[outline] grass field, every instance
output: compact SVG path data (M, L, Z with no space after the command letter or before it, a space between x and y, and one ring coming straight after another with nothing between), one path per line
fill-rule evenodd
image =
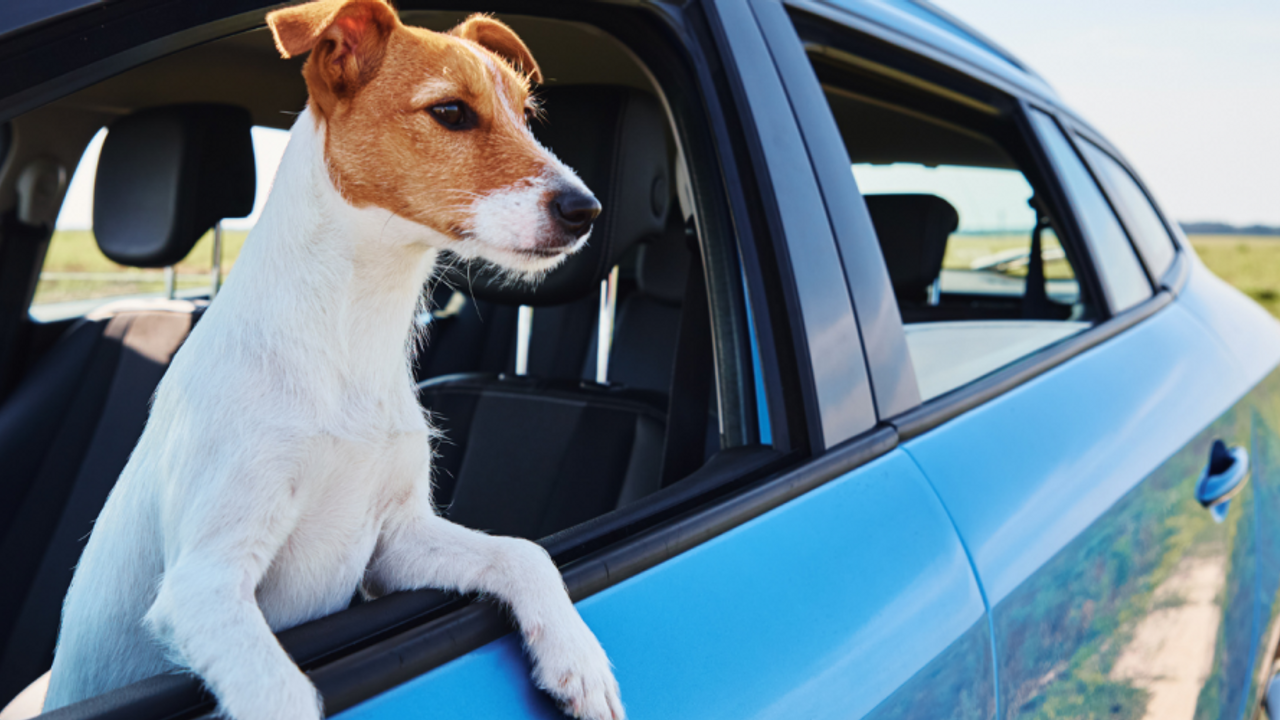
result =
M1280 237L1271 236L1217 235L1192 235L1190 239L1198 255L1217 275L1248 295L1267 309L1273 316L1280 317Z
M86 230L65 230L54 233L34 302L40 304L145 293L157 293L163 291L163 271L126 268L112 262L99 251L91 232ZM1280 318L1280 237L1231 235L1194 235L1190 239L1198 254L1215 273L1253 298ZM1027 246L1027 238L1007 235L969 235L955 237L948 247L944 262L946 268L968 268L976 261ZM212 253L212 233L208 233L199 241L190 255L176 267L178 289L208 287ZM224 237L223 272L231 270L247 235L247 231L225 231ZM1051 278L1071 277L1071 267L1064 261L1046 262L1046 275ZM1051 233L1045 236L1044 248L1047 253L1059 247ZM1014 275L1025 274L1025 268L1012 267L1007 272Z
M129 268L116 264L101 253L90 230L59 230L51 241L33 304L43 304L127 295L162 292L164 288L163 271ZM212 231L201 238L187 258L176 266L178 289L209 287L212 259ZM247 235L247 231L225 231L223 235L223 278L233 265Z

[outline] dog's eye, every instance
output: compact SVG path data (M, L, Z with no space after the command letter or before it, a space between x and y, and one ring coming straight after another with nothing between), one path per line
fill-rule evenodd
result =
M474 124L474 114L466 104L459 101L450 101L433 106L428 109L432 116L445 127L451 130L460 130L467 129Z

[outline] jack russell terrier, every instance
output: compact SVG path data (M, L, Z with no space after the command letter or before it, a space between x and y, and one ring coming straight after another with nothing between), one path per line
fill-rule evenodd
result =
M547 272L583 245L601 206L576 175L536 141L527 124L536 111L529 84L541 80L538 66L514 31L487 16L473 16L445 35L403 25L385 0L320 0L272 12L266 19L284 58L311 52L303 71L311 99L296 123L268 201L236 264L235 276L187 339L158 387L146 429L96 523L67 596L44 709L51 710L162 672L191 671L203 679L227 716L241 720L299 720L323 715L316 690L272 633L345 608L357 587L369 596L425 587L491 595L508 605L522 633L536 683L576 717L622 720L624 713L610 661L572 604L550 556L533 542L475 532L437 517L431 501L432 431L416 398L410 366L415 312L440 250L485 261L526 279Z

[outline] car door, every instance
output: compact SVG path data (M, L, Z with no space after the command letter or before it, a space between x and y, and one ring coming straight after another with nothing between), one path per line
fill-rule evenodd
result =
M1088 328L904 411L881 412L944 503L973 562L988 606L997 663L999 717L1238 717L1251 708L1247 688L1257 649L1255 544L1260 524L1248 459L1261 451L1253 401L1243 397L1258 373L1244 373L1200 314L1207 272L1189 257L1180 258L1171 288L1158 287L1141 264L1126 230L1053 116L986 90L960 99L989 116L1004 116L1034 147L1019 155L1041 179L1033 200L1057 206L1053 224L1074 264L1081 292L1095 294L1096 306L1083 314ZM822 191L845 207L859 207L840 139L825 99L840 75L813 71L814 57L833 58L877 73L877 83L899 82L917 88L935 85L915 116L946 106L946 96L974 89L1020 87L1040 97L1039 81L988 71L1002 60L989 55L984 68L919 43L898 54L883 48L898 36L860 18L809 2L790 13L803 30L799 43L776 4L758 0L753 7L771 18L771 52L781 65L815 165L829 164ZM865 227L846 213L850 241L874 248ZM873 385L895 370L871 366ZM1269 356L1257 364L1273 368L1277 355L1265 341ZM1254 323L1252 331L1275 334L1274 325ZM946 121L961 122L967 115L951 108ZM913 96L902 90L894 99L905 104ZM859 38L841 45L840 33ZM880 339L863 333L868 346Z
M1253 652L1255 498L1248 482L1251 416L1239 375L1221 346L1169 291L1134 303L1131 291L1113 291L1124 274L1113 265L1137 261L1112 210L1058 124L1047 113L1030 108L1032 123L1085 233L1114 310L1111 324L1150 314L1091 349L1022 386L906 444L948 505L972 553L991 607L1000 678L1001 714L1006 717L1108 716L1117 717L1238 717ZM1238 496L1232 502L1209 509L1206 482L1225 481Z
M720 43L715 49L729 69L751 155L736 159L762 176L773 239L793 295L747 264L746 281L758 338L763 336L767 317L783 318L802 345L798 354L807 389L786 402L799 403L806 419L811 460L628 542L633 549L617 559L605 588L578 603L578 608L609 652L631 717L765 718L882 717L994 717L995 694L989 622L967 555L942 504L911 457L896 447L895 433L876 424L858 328L822 200L787 101L755 19L740 2L706 3L707 17ZM452 717L559 717L544 696L531 686L517 638L509 635L345 711L346 718L401 717L429 705L433 714ZM778 371L762 366L756 379L760 387ZM768 390L770 414L776 413L779 394ZM749 259L759 248L743 248Z

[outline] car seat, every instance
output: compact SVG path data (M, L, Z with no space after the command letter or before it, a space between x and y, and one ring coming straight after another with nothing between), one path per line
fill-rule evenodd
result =
M0 707L50 666L63 598L92 525L142 432L156 385L204 306L200 301L124 301L106 305L70 327L0 408L0 467L5 468L0 490L0 661ZM222 218L244 216L252 210L256 180L248 111L224 105L184 105L150 109L120 119L111 125L100 156L95 185L94 230L100 249L112 260L132 267L163 267L183 259L202 235Z

